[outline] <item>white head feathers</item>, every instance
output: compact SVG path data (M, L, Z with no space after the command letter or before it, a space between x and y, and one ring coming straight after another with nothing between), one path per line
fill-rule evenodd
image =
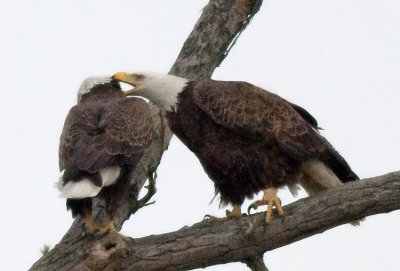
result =
M77 97L78 101L79 102L83 95L89 92L95 85L99 85L111 82L112 78L109 76L93 76L95 77L90 77L86 79L82 82L78 91Z
M133 74L143 76L138 84L135 89L136 94L148 99L155 103L159 108L165 111L168 111L175 107L175 106L178 101L178 95L184 88L189 80L175 76L171 75L158 73L154 72L137 72Z

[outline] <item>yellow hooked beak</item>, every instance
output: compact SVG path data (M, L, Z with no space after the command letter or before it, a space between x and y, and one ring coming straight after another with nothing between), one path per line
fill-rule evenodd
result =
M137 85L137 77L132 74L127 73L123 72L118 72L112 76L113 79L130 85L134 87ZM123 91L123 92L125 96L128 96L135 92L135 88L133 88L125 91Z

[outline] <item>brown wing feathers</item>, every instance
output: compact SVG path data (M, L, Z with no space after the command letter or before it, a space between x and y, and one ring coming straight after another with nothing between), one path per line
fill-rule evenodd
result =
M313 153L322 151L325 146L325 142L321 142L320 137L295 109L287 102L276 95L246 83L231 82L205 83L200 82L193 94L198 106L204 111L209 114L212 119L222 126L232 129L232 132L245 133L249 136L260 136L270 140L276 141L281 147L292 155L299 158L304 157Z
M193 96L197 105L205 112L217 123L225 127L232 129L237 133L246 132L250 136L264 136L264 130L273 128L271 122L268 118L271 108L265 105L258 99L259 93L247 91L247 84L234 82L217 82L209 80L199 81L193 92Z
M121 101L115 110L105 115L99 126L105 129L104 140L105 140L104 144L107 153L115 155L116 154L132 154L136 152L143 151L147 147L150 142L151 136L151 124L149 116L150 112L147 104L142 99L130 98ZM134 116L132 117L126 118L126 116Z
M125 99L112 101L107 105L108 109L107 111L100 106L76 106L71 109L66 120L60 141L59 161L61 170L68 166L69 164L73 164L80 169L95 172L104 167L108 166L114 155L118 154L132 156L137 152L143 151L148 145L151 137L151 129L148 106L143 100L135 98ZM135 118L127 117L125 116L135 116Z
M193 92L193 96L196 104L216 122L225 127L230 128L232 132L236 133L245 134L248 138L255 137L263 137L267 140L274 142L280 146L282 152L299 161L303 161L309 159L321 159L337 174L339 178L345 181L358 179L341 155L330 145L328 141L317 132L318 124L315 118L303 108L297 105L290 103L276 95L247 83L239 82L226 82L207 80L198 82Z

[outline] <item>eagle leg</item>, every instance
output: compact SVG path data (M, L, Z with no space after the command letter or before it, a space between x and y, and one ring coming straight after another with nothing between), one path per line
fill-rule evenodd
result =
M108 220L110 221L105 225L107 226L102 227L98 227L98 232L96 233L100 234L111 233L118 233L112 220Z
M85 225L85 227L86 233L91 234L95 234L99 229L99 228L94 221L92 216L91 215L86 213L83 217L82 215L82 219Z
M272 213L273 207L274 205L280 216L284 216L284 212L282 207L280 198L277 195L277 188L273 187L263 190L264 194L262 200L258 200L253 203L249 206L248 211L249 212L251 208L257 209L258 206L264 205L268 205L265 218L265 223L270 224L272 220Z
M108 233L116 233L120 235L126 239L128 237L126 237L121 234L119 234L112 220L113 219L108 219L108 221L104 227L98 226L91 215L87 213L85 213L85 214L82 218L85 225L85 230L87 234L100 235L102 235Z
M229 218L237 218L241 216L241 206L239 205L233 205L232 211L226 210L226 216Z
M230 219L235 218L237 218L241 216L241 206L239 205L235 205L234 203L232 210L233 211L226 210L226 217ZM223 218L216 217L208 214L206 214L203 219L204 220L217 221L223 219Z
M112 220L113 219L109 219L108 222L105 227L98 228L98 232L95 234L104 235L102 234L112 233L117 235L125 241L129 241L130 238L120 233L119 233L114 224Z

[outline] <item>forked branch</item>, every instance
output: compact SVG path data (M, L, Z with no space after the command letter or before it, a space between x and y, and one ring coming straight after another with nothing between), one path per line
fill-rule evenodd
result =
M400 209L400 171L381 176L350 183L322 192L318 196L302 199L285 207L286 217L284 221L276 215L271 224L265 227L261 225L249 235L248 230L263 212L237 219L206 220L189 227L184 227L178 231L165 234L145 237L126 241L117 235L109 234L100 239L95 238L80 240L63 247L66 256L56 270L186 270L233 262L244 262L253 270L263 270L260 255L276 248L284 246L343 224L371 215L390 212L394 210ZM60 262L53 253L49 252L47 259L48 263L34 266L31 270L49 270L47 265L53 261Z
M184 44L180 54L171 69L169 73L191 79L209 78L225 56L231 42L244 28L248 23L250 18L257 12L262 1L258 0L211 0L203 10L202 14L188 38ZM72 266L76 270L89 270L87 266L92 266L96 270L104 270L85 262L98 262L100 267L103 258L96 257L86 258L88 248L98 250L102 247L92 248L94 240L81 236L82 223L81 219L76 219L59 244L35 263L31 270L72 270ZM155 106L151 106L153 118L153 138L152 143L136 168L132 180L129 194L114 216L114 222L119 229L134 211L138 209L134 204L139 204L138 195L148 177L148 169L155 170L160 160L160 145L165 151L172 136L171 132L166 128L164 134L163 119ZM99 220L104 216L104 203L96 199L93 212ZM114 240L106 246L108 252L115 251ZM79 254L78 258L70 259L69 255L74 255ZM113 237L111 235L100 240L101 242ZM82 260L78 265L77 260ZM141 269L147 270L147 267Z

